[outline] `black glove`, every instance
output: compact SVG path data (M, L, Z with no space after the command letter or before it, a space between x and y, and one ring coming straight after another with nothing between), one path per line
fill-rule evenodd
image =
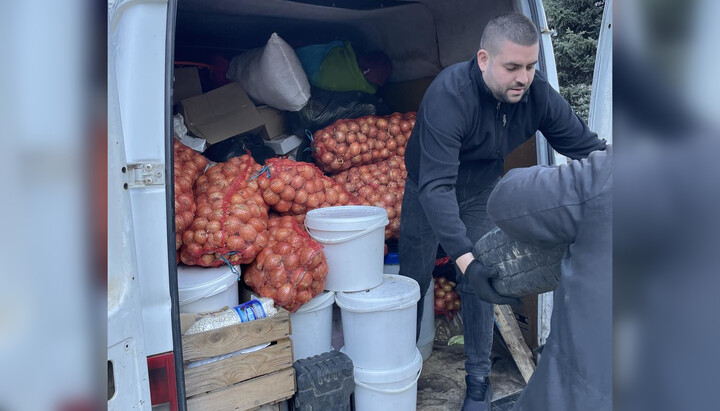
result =
M493 288L490 282L491 279L498 276L496 268L490 268L484 265L481 261L474 259L467 267L464 274L469 281L476 295L482 300L486 302L500 305L507 304L518 304L520 301L516 298L502 296Z

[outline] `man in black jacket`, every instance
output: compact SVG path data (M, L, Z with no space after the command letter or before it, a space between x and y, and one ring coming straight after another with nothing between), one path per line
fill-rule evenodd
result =
M605 145L572 110L567 102L551 87L543 74L535 70L539 52L539 34L532 21L517 12L494 17L484 29L479 52L470 61L453 65L442 71L429 87L420 106L416 123L406 149L405 160L408 173L403 201L399 245L400 273L419 281L422 296L429 287L438 245L454 260L459 270L459 282L465 338L467 390L463 410L488 410L492 392L489 386L490 360L494 320L492 304L479 300L466 278L480 274L482 266L471 254L472 244L493 227L486 211L487 199L503 170L504 157L538 131L542 132L555 150L573 159L583 158L593 151L605 149ZM502 304L513 301L498 295L484 296L484 300ZM421 300L418 305L418 330L423 313Z

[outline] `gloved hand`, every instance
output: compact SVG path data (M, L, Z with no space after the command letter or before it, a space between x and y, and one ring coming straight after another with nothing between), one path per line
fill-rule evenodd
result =
M505 304L516 304L521 302L516 298L501 296L491 285L490 280L498 275L496 268L490 268L484 265L481 261L474 259L467 267L464 274L470 283L476 295L482 300L486 302L500 305Z

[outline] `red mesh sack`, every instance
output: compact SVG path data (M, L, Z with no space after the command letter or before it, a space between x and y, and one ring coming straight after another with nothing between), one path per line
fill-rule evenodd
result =
M389 116L366 116L353 119L342 119L313 134L313 155L319 168L328 173L336 173L357 166L377 163L386 160L395 155L404 156L405 148L415 123L416 117L416 112L410 112L405 114L395 113Z
M272 298L276 304L294 313L302 305L306 303L323 291L328 270L326 259L320 244L310 238L306 231L300 228L293 216L271 217L269 224L269 232L270 244L258 254L256 259L244 274L244 282L262 297Z
M324 175L318 168L308 163L285 159L273 158L266 161L266 168L257 178L257 183L264 200L272 209L281 215L303 216L308 211L313 209L332 206L353 204L357 203L357 199L351 196L343 187Z
M193 222L196 206L193 191L193 187L197 179L204 170L207 165L207 159L193 150L174 139L174 186L175 208L176 246L177 251L182 244L182 236L186 228Z
M403 158L399 156L394 156L389 159L376 164L366 165L355 167L335 175L334 180L354 196L358 198L363 205L371 205L385 208L390 222L386 227L385 232L386 239L399 237L401 210L407 172Z
M445 277L434 278L434 310L435 314L443 314L450 320L461 308L461 303L459 294L456 290L456 284L447 280Z
M233 264L247 264L253 261L256 256L268 243L267 223L268 219L268 208L258 190L257 182L248 179L262 168L247 154L211 167L197 179L194 191L197 207L195 219L183 235L183 244L180 255L181 261L188 265L199 265L207 267L215 267L224 264L226 259Z

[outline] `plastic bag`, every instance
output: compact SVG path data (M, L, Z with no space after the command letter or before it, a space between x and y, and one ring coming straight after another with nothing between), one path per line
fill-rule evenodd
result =
M306 104L310 97L310 85L301 64L292 48L281 38L274 32L265 47L251 50L232 59L226 78L240 83L250 97L258 103L265 104L284 111L298 111Z
M381 98L374 95L356 91L344 92L336 92L313 88L312 96L306 105L299 112L288 114L288 121L293 130L308 130L313 131L323 128L341 119L347 119L360 117L368 115L383 115L388 114L389 110Z
M228 138L211 145L207 150L202 154L209 159L216 162L222 162L229 161L231 158L241 156L249 151L256 163L264 164L267 159L275 156L274 151L265 145L261 137L254 135L247 134Z

